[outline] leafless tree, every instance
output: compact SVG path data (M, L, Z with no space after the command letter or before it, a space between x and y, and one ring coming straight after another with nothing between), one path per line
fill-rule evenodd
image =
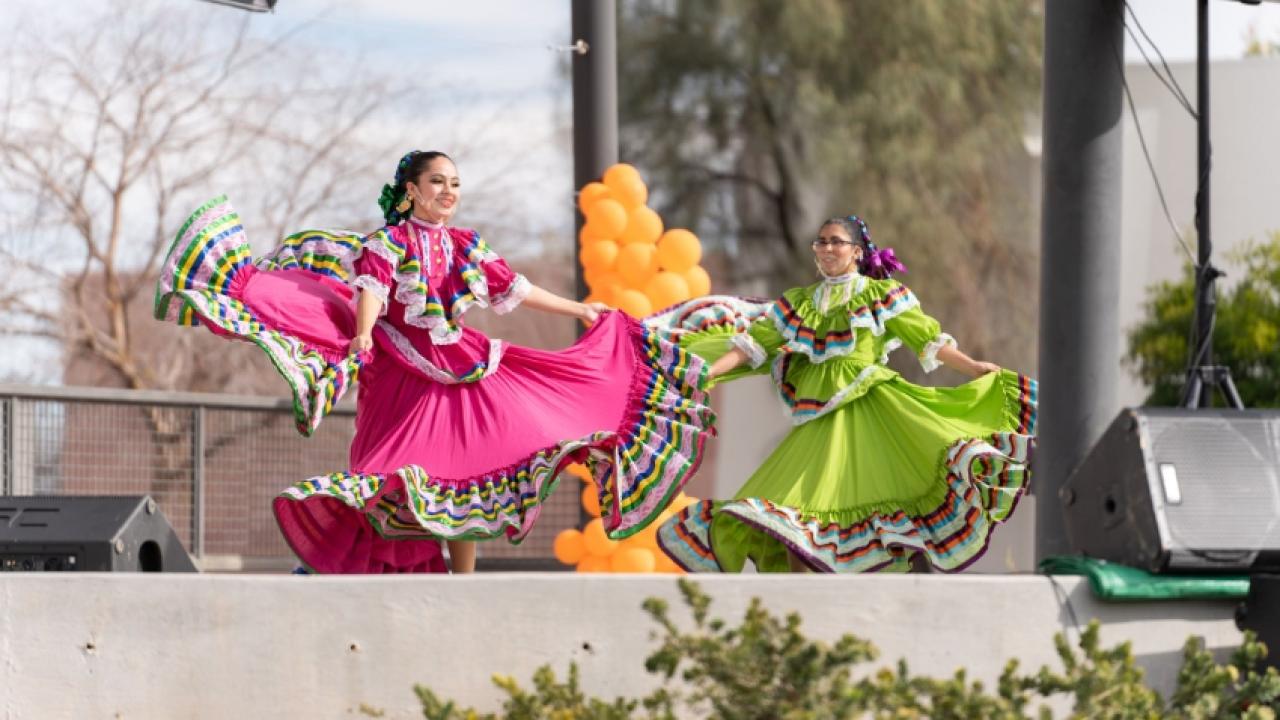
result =
M235 201L275 235L306 220L360 218L350 186L373 186L380 174L375 166L388 152L364 140L369 121L390 96L385 81L335 80L321 67L305 74L280 72L289 35L264 40L253 33L247 17L176 4L115 1L78 32L31 34L11 48L11 71L0 117L0 187L16 207L26 207L25 220L0 247L0 257L9 269L0 280L0 325L5 333L47 338L62 346L70 363L79 359L108 372L96 381L133 388L220 389L229 368L225 352L212 364L191 346L204 340L199 334L162 329L147 319L146 308L159 264L182 217L219 188L240 187L249 191Z

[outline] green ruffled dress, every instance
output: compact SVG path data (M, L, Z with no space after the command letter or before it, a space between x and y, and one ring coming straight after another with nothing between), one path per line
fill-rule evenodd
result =
M983 554L995 524L1007 519L1027 487L1036 413L1037 381L1003 369L954 388L917 387L886 366L887 355L903 343L915 352L926 372L938 368L937 351L956 342L925 314L910 289L894 280L877 280L856 274L790 290L773 303L722 296L697 299L649 319L648 323L709 362L738 346L751 361L717 381L768 371L794 427L731 501L698 501L665 523L658 532L659 544L670 557L689 571L740 571L749 558L759 571L788 571L788 551L817 572L859 572L905 568L911 555L921 553L938 571L960 571Z

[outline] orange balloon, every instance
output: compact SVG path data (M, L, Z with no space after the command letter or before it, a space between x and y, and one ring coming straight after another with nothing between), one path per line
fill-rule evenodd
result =
M594 289L594 284L598 282L600 278L612 271L605 271L592 267L583 267L583 278L588 287Z
M587 282L592 291L602 302L613 307L617 307L616 294L626 287L622 277L616 270L611 272L597 273L592 277L587 277Z
M599 518L601 513L600 504L597 490L594 485L587 485L582 488L581 499L582 505L588 514L595 518Z
M700 266L695 266L681 273L689 287L691 297L700 297L709 294L711 289L711 281L709 276L705 269Z
M689 299L691 295L688 284L682 276L674 272L660 271L647 281L644 291L653 304L654 310L658 311L675 305Z
M585 245L580 252L580 260L584 268L606 271L613 269L619 255L619 247L617 243L611 240L596 240Z
M634 318L639 319L649 316L653 313L652 303L646 295L639 291L631 289L623 289L616 294L617 309L622 311Z
M579 244L580 248L584 247L595 241L604 240L613 240L614 238L600 236L598 233L593 232L593 228L585 224L578 234Z
M668 574L684 574L685 572L680 566L668 557L665 553L659 552L656 556L655 568L654 572Z
M565 467L565 472L578 478L583 482L592 482L592 477L590 471L584 464L578 463L572 463Z
M693 505L700 501L696 498L688 496L682 492L673 499L669 507L673 510L677 512L681 511L692 505Z
M584 543L587 554L594 556L605 558L612 554L616 548L618 543L608 538L604 531L602 522L600 518L594 518L583 528Z
M656 253L653 245L640 243L624 244L618 254L616 267L625 282L633 289L640 289L657 270Z
M584 229L588 235L600 238L615 239L625 230L628 219L627 210L618 201L608 198L602 198L592 204L587 215L587 221Z
M655 522L643 530L629 537L623 541L620 549L637 548L653 551L658 551L657 538L657 530L658 526Z
M585 555L577 565L576 571L580 573L608 573L611 569L610 558Z
M656 243L663 234L663 221L656 211L644 206L633 207L629 212L628 223L621 236L621 242L625 244L632 243Z
M588 213L590 208L597 200L610 197L610 191L608 187L600 182L589 182L579 191L577 200L578 208L585 217Z
M644 548L633 548L621 549L610 558L611 569L616 573L652 573L656 565L656 559L652 551Z
M582 532L576 529L570 528L562 531L556 536L553 546L554 555L559 562L568 565L575 565L585 556L585 549Z
M664 233L658 241L658 262L663 269L679 272L684 272L697 265L701 261L702 251L700 240L691 232L684 229L673 229Z
M633 166L623 163L619 163L612 166L605 171L603 178L603 183L611 193L613 197L628 208L632 208L644 205L648 196L648 190L640 174Z

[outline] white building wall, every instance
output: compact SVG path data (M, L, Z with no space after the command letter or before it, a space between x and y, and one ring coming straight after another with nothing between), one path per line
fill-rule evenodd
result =
M1262 240L1270 230L1280 230L1280 58L1251 58L1210 64L1210 123L1213 160L1210 215L1215 265L1232 273L1229 254L1251 240ZM1122 245L1119 254L1124 282L1121 292L1120 325L1125 334L1142 320L1147 288L1160 281L1177 279L1188 256L1179 246L1161 207L1131 115L1126 112L1124 147ZM1193 254L1197 251L1194 222L1197 175L1197 124L1145 64L1130 64L1125 68L1143 132L1172 215ZM1195 63L1177 63L1169 67L1194 107L1196 100ZM1141 404L1147 389L1126 372L1119 392L1124 405ZM1231 274L1220 282L1220 288L1233 282ZM1120 346L1127 349L1127 337Z

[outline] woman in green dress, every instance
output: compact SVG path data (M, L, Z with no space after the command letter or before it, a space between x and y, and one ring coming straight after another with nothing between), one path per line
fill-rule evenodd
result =
M712 363L709 374L711 384L768 371L794 427L731 501L699 501L665 522L657 534L662 549L689 571L740 571L749 558L759 571L866 572L886 569L903 570L922 561L942 572L959 571L982 555L995 525L1008 517L1028 485L1038 395L1035 380L966 356L933 318L925 315L912 291L888 275L905 269L889 249L876 250L865 222L854 215L826 220L812 244L821 282L788 291L773 303L720 296L695 300L651 318L649 323ZM915 352L926 372L944 364L975 379L959 387L937 388L912 385L886 366L887 354L904 343Z

